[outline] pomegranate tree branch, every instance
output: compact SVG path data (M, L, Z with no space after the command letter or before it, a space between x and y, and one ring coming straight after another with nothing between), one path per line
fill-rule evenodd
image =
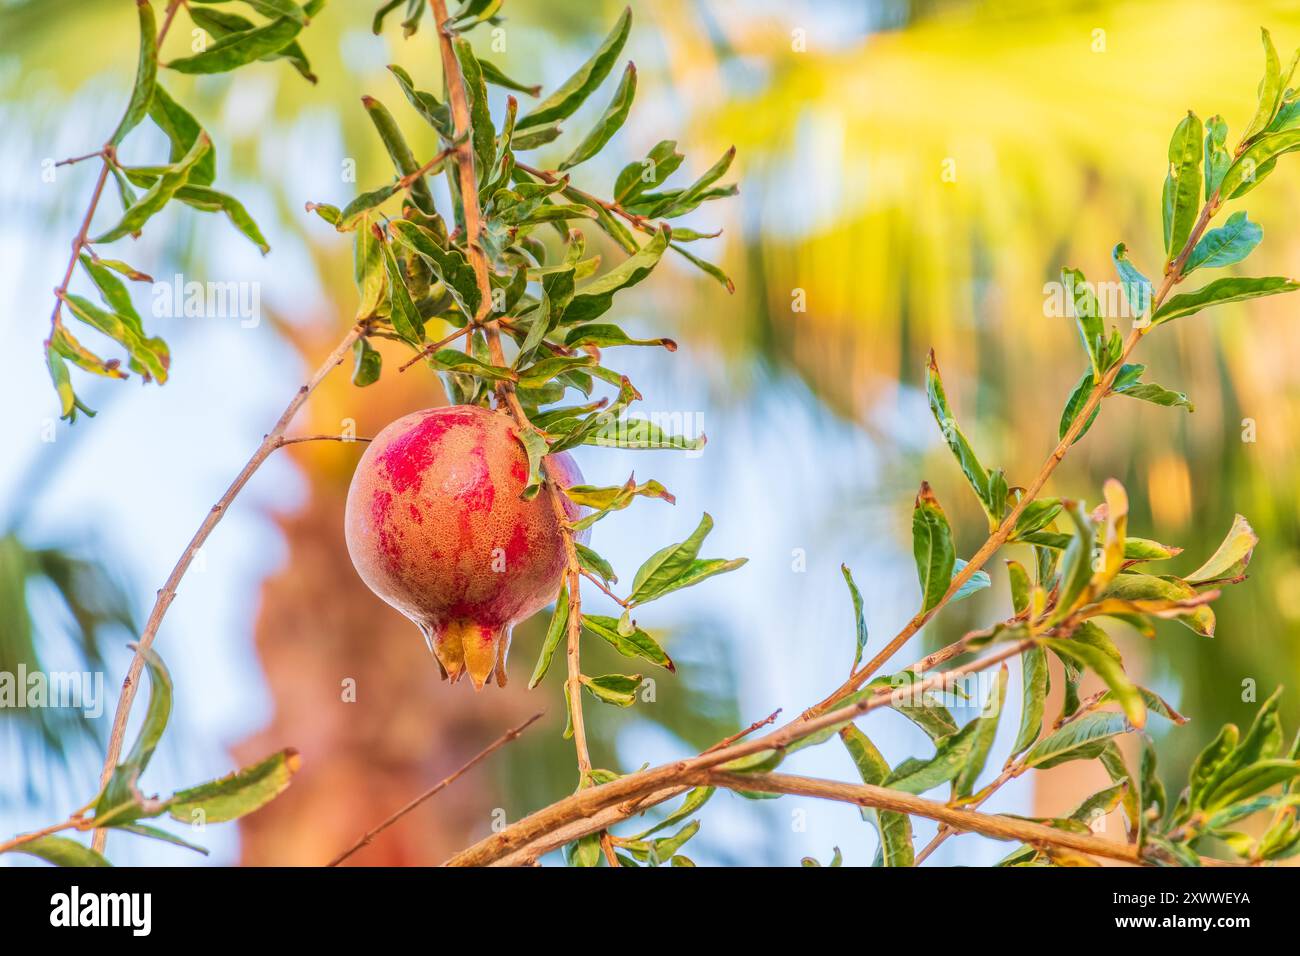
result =
M46 341L47 347L61 328L61 309L64 297L67 293L80 255L86 247L90 227L112 168L116 160L116 150L112 143L107 143L98 151L65 160L55 165L69 165L99 156L101 163L90 201L71 245L71 252L62 281L54 290L55 303L50 320L50 334ZM170 28L176 12L183 0L169 0L164 19L155 43L160 47Z
M1137 865L1142 862L1136 844L1122 843L1060 829L1029 821L954 807L897 790L863 783L853 784L786 774L742 774L708 771L693 775L694 782L739 790L809 796L852 803L860 806L926 817L940 822L955 830L978 833L995 839L1019 841L1037 847L1055 847Z
M744 740L688 758L624 776L610 782L579 791L524 818L452 857L446 865L485 865L520 854L538 854L588 834L667 799L693 783L699 772L715 769L739 758L766 751L782 751L793 743L822 730L836 728L882 706L914 701L927 692L950 687L961 677L999 664L1033 646L1033 640L1013 642L979 659L897 689L885 688L849 705L788 724L765 735ZM552 838L566 826L564 843L554 843ZM616 814L601 813L614 807Z
M467 92L450 34L446 26L448 20L445 0L429 0L438 38L448 101L451 107L455 144L453 155L457 165L466 241L481 300L474 324L482 326L493 363L499 366L507 364L501 343L499 324L490 312L492 300L487 259L480 240L481 222L473 149L470 140L471 124ZM581 788L589 782L592 767L583 718L579 645L582 627L580 590L581 568L559 488L548 476L545 487L562 534L566 558L565 578L568 592L567 666L566 695L578 764ZM520 429L535 430L515 394L512 382L502 381L497 390L499 404L506 405ZM618 866L608 835L602 835L601 845L609 866Z
M115 713L101 779L101 787L106 785L121 754L131 707L144 665L144 653L152 646L165 615L176 595L178 586L199 551L236 497L270 454L285 443L280 439L300 408L329 372L342 363L356 340L367 332L368 324L361 322L353 325L306 382L297 390L277 421L230 485L210 510L186 547L157 596L124 681ZM92 846L102 852L108 833L101 827L95 831Z
M526 729L543 716L543 712L538 712L516 727L508 731L494 741L454 772L406 804L374 828L368 831L350 847L330 861L327 866L336 867L362 848L370 844L375 837L427 800L454 782L497 750L521 736Z
M970 579L1010 538L1022 513L1036 498L1111 389L1121 369L1138 343L1152 326L1148 323L1137 322L1124 341L1120 355L1095 384L1074 420L1011 510L985 542L954 576L942 598L930 609L919 612L870 660L853 674L836 690L802 714L800 719L825 711L838 700L861 687L876 672L913 636L945 606ZM1151 314L1157 310L1175 284L1183 278L1182 271L1188 258L1221 203L1217 191L1205 204L1184 246L1171 265L1149 305Z

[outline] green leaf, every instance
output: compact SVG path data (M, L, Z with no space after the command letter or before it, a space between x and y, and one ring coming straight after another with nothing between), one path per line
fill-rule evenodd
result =
M675 242L670 244L671 248L693 265L717 281L731 294L735 292L735 286L733 281L721 268L694 255L679 244ZM675 231L673 235L677 235L679 231Z
M342 209L336 229L342 232L351 231L361 225L369 225L369 212L382 204L399 191L399 183L395 180L393 183L368 191L357 196Z
M395 220L388 224L394 239L421 256L428 262L467 318L472 320L478 316L483 300L473 268L460 250L453 246L445 248L439 244L431 231L413 222L406 220Z
M204 7L190 5L188 9L193 22L204 29L216 41L233 34L253 30L258 25L244 17ZM310 63L297 40L258 58L262 61L287 60L302 77L312 84L317 83L317 78L311 70ZM249 0L249 4L273 18L279 15L272 7L294 8L289 15L303 23L308 10L286 0ZM324 0L308 3L306 7L323 7Z
M903 813L861 807L862 816L876 827L880 841L876 859L879 865L891 867L913 865L915 858L910 817ZM839 734L864 783L881 786L891 773L889 765L869 738L854 725L850 724L840 729Z
M182 186L186 185L190 172L210 148L210 141L206 133L201 132L192 147L179 162L169 167L140 198L125 211L121 220L111 229L91 241L96 244L103 244L140 231L144 224L168 202Z
M630 635L622 635L619 630L619 619L611 617L583 614L583 625L594 634L606 641L620 653L627 657L643 659L675 672L675 664L652 637L639 627L635 627Z
M1099 381L1105 369L1104 353L1105 328L1094 290L1080 270L1067 268L1061 270L1061 280L1066 292L1068 306L1073 317L1085 350L1091 361L1094 381Z
M20 845L9 851L34 856L58 866L71 867L110 867L109 861L96 851L72 839L56 835L48 835Z
M594 833L583 837L577 841L568 845L565 850L567 863L571 867L588 868L600 866L601 852L599 833Z
M612 98L594 127L574 150L557 166L560 171L570 169L595 156L622 126L626 120L636 91L636 67L630 61Z
M715 792L716 788L712 787L697 787L689 791L681 806L660 822L631 838L635 840L642 840L655 833L674 825L690 816L706 803Z
M1206 810L1213 812L1254 796L1276 785L1287 783L1300 777L1300 760L1276 759L1265 759L1244 767L1221 782L1206 796Z
M185 185L176 191L175 198L194 208L207 212L223 212L240 232L257 246L264 256L270 251L270 246L257 225L242 204L234 197L205 186Z
M1267 128L1278 110L1285 88L1285 83L1281 73L1281 67L1278 55L1267 29L1261 28L1261 38L1265 54L1265 74L1258 87L1259 100L1256 113L1243 134L1242 142L1248 141Z
M1263 134L1257 141L1237 157L1224 176L1220 189L1221 198L1228 199L1240 198L1264 180L1273 169L1280 156L1300 148L1300 130L1292 129L1286 131Z
M1106 652L1077 639L1067 640L1052 638L1040 638L1041 644L1063 657L1071 658L1080 665L1089 668L1102 679L1134 728L1143 728L1146 723L1146 707L1142 695L1126 674L1120 661Z
M1113 248L1112 258L1121 281L1123 291L1133 314L1139 320L1149 321L1151 304L1154 294L1152 283L1129 261L1126 244L1121 242Z
M1096 385L1092 370L1088 369L1078 381L1068 397L1058 428L1058 438L1063 440L1078 417L1081 413ZM1075 443L1082 439L1095 421L1100 411L1100 403L1093 408L1085 424L1074 438Z
M94 807L94 819L97 826L127 822L146 814L142 796L138 788L138 779L148 765L168 722L173 703L173 688L170 676L160 657L150 648L131 645L143 658L149 678L150 692L145 717L131 750L113 770L96 800Z
M302 24L292 18L284 17L251 29L229 34L218 40L202 52L163 64L168 68L185 74L210 74L230 71L281 50L293 41L302 28Z
M387 275L383 244L370 227L369 222L365 220L356 231L354 246L354 277L359 293L359 302L356 317L359 321L376 317L381 306L386 303Z
M580 681L591 695L602 702L622 707L630 707L635 703L637 691L643 680L642 675L626 675L612 674L594 678L583 675Z
M842 563L841 570L849 590L854 612L856 644L854 659L851 672L856 672L860 664L869 636L865 619L862 595L855 582L847 565Z
M149 825L134 823L129 823L114 827L114 829L167 843L195 851L205 856L210 855L207 848L191 843L163 829Z
M128 315L107 312L82 297L69 294L61 297L75 316L121 344L126 348L130 356L132 368L146 374L161 384L167 381L170 358L167 346L160 338L147 338L138 331Z
M983 770L996 736L1005 699L1008 674L1008 668L1004 663L999 670L993 686L990 690L981 716L972 721L974 728L971 732L973 744L966 761L953 781L954 793L960 797L971 796L976 781Z
M952 578L955 559L950 526L942 509L927 483L923 481L915 501L912 521L913 551L921 593L921 611L926 612L938 604L949 587Z
M1200 586L1213 581L1234 580L1243 576L1259 540L1258 536L1244 516L1237 514L1227 535L1211 557L1197 570L1186 576L1185 581L1192 586Z
M1220 267L1234 264L1245 259L1261 241L1263 233L1259 225L1249 221L1246 211L1238 211L1231 215L1224 226L1212 230L1205 234L1192 251L1183 270L1184 276L1199 267Z
M469 100L472 141L478 180L481 185L489 176L495 160L496 135L489 108L485 83L480 67L469 42L462 37L456 37L453 42L457 58L459 62Z
M418 112L423 119L447 140L453 139L455 134L450 108L445 104L440 102L434 95L416 88L408 72L400 66L389 64L388 69L394 76L411 106Z
M1200 210L1201 180L1201 165L1203 157L1203 130L1201 121L1190 111L1178 125L1171 139L1168 151L1169 167L1164 184L1162 202L1164 230L1164 244L1167 260L1173 260L1184 247L1195 225Z
M109 142L114 147L118 146L129 132L140 123L148 112L156 83L157 60L156 23L151 3L137 1L137 11L139 23L140 43L136 78L128 106Z
M230 821L250 814L271 801L288 787L301 762L297 750L287 749L274 754L258 763L213 781L175 793L165 804L166 812L174 819L188 823L193 822L197 813L201 813L205 824Z
M926 759L910 758L897 765L884 783L886 787L918 795L957 777L970 759L975 747L975 732L979 721L971 721L955 733L937 740L935 755Z
M635 574L629 598L632 602L649 600L671 586L675 581L690 569L703 542L714 526L713 519L705 512L695 530L684 541L669 545L656 552L643 563Z
M1152 383L1132 382L1113 389L1114 393L1123 395L1165 407L1186 407L1190 414L1195 408L1186 394L1172 390L1158 384Z
M1210 782L1214 779L1218 770L1236 749L1239 741L1239 728L1232 723L1223 726L1218 734L1199 754L1193 763L1189 775L1189 808L1196 809L1203 808L1205 804Z
M989 475L979 461L952 413L945 392L933 350L930 350L927 368L927 394L930 408L945 440L970 484L988 514L992 509ZM994 518L990 513L990 523Z
M1227 124L1217 114L1206 121L1206 131L1204 149L1204 197L1207 203L1215 192L1219 190L1225 175L1232 162L1232 155L1226 148Z
M1196 592L1189 584L1179 579L1138 573L1126 573L1119 576L1109 583L1097 598L1098 602L1113 600L1125 602L1185 602L1196 598ZM1177 619L1194 632L1203 636L1213 636L1215 625L1215 615L1213 609L1205 603L1181 608L1173 607L1164 613Z
M567 325L590 321L605 313L611 307L614 294L643 280L658 263L668 245L670 232L660 228L648 242L617 266L597 278L575 293L572 300L564 312L561 322Z
M371 96L362 96L362 103L400 177L416 174L420 166L392 115L381 102ZM413 180L410 187L411 197L416 207L427 214L436 214L436 208L428 182L422 176Z
M593 345L598 347L621 346L652 346L663 347L670 352L676 351L677 345L675 341L669 338L636 339L629 336L618 325L593 323L573 327L565 337L564 344L568 347L574 348L586 345Z
M1046 696L1050 690L1050 675L1045 651L1040 646L1028 648L1021 656L1022 665L1022 706L1020 727L1012 751L1012 755L1018 755L1032 745L1041 734Z
M1021 762L1027 767L1045 769L1070 761L1097 757L1110 739L1128 730L1127 721L1122 714L1111 712L1094 712L1068 723L1041 740L1031 748Z
M538 494L543 480L543 463L550 448L544 435L533 429L524 427L514 432L525 450L528 466L528 475L521 496L522 500L530 500Z
M991 586L991 579L988 573L982 570L977 570L955 591L949 603L955 603L971 595ZM956 558L953 567L953 577L955 577L965 568L968 563L965 559Z
M591 58L587 61L554 92L539 103L534 110L519 120L516 129L523 130L540 126L550 125L573 114L586 99L608 76L626 41L630 29L631 17L630 8L625 8L614 28Z
M528 688L533 689L541 682L548 670L555 651L566 635L569 612L568 589L566 581L561 587L536 665L528 683Z
M367 338L362 335L353 345L354 361L354 367L352 377L352 382L355 386L364 387L372 384L379 380L382 369L382 355L371 346Z
M424 321L407 288L399 265L389 243L380 241L386 274L390 308L389 317L394 329L400 337L415 348L420 348L424 340ZM437 360L438 355L432 357Z
M490 61L479 59L478 63L484 79L488 83L503 88L524 93L536 97L541 91L541 85L529 85L513 79L506 74L497 66Z
M1056 606L1049 623L1057 623L1073 611L1077 603L1083 596L1092 576L1092 554L1094 538L1093 526L1079 503L1071 501L1064 503L1065 509L1075 525L1074 534L1065 550L1062 560L1059 594Z
M60 401L61 419L71 422L75 422L77 410L81 410L93 417L95 413L82 404L76 395L72 385L68 368L64 360L52 344L46 346L45 352L48 371Z
M613 192L614 201L624 205L634 200L645 191L658 188L681 164L685 156L677 151L677 140L662 140L651 149L645 160L633 162L623 168L616 180Z
M703 174L690 186L682 190L669 190L660 194L641 194L637 200L629 204L630 211L652 218L660 217L673 218L683 215L697 208L702 202L736 194L735 186L715 190L710 188L729 170L737 151L733 145Z

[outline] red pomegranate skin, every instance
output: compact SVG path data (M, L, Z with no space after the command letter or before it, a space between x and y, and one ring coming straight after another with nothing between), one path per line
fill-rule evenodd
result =
M384 428L370 443L354 473L346 502L345 536L352 563L371 590L418 625L445 675L454 683L466 671L478 691L494 672L499 686L506 683L505 664L512 627L556 598L565 566L563 538L551 501L544 490L529 501L521 498L528 476L527 456L509 415L477 406L459 405L422 410L402 417ZM571 456L559 452L545 458L546 474L564 487L583 481ZM577 521L583 510L564 498L567 519Z

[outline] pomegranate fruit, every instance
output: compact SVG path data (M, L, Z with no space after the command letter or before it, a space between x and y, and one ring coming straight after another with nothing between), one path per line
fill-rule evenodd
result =
M404 416L384 428L369 445L356 468L347 497L345 519L346 545L356 570L373 592L419 626L445 677L455 683L466 671L478 691L494 672L499 685L506 683L505 666L512 626L555 599L566 564L562 533L552 504L544 490L529 501L520 498L528 479L528 459L509 415L469 404L423 410ZM583 480L569 455L559 452L545 458L547 475L565 487ZM582 509L565 499L564 506L570 521L579 519Z

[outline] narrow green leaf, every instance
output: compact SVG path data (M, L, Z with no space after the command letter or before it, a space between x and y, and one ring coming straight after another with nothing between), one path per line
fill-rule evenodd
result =
M390 309L389 317L394 329L400 337L417 349L421 346L424 340L424 319L420 314L405 283L402 273L390 244L381 240L381 246L387 279Z
M915 501L912 521L913 551L921 593L921 610L925 612L936 606L948 589L953 573L955 558L950 527L943 511L927 483L923 481Z
M971 733L973 742L969 755L953 782L954 793L959 797L967 797L973 793L975 784L986 763L996 736L1005 699L1008 674L1008 667L1004 663L998 672L993 686L990 690L981 715L972 722L975 726Z
M409 220L393 220L389 227L394 239L426 259L444 284L467 318L471 320L477 317L482 306L483 299L472 267L459 249L452 246L444 248L429 230Z
M354 360L354 368L352 376L352 382L355 386L364 387L372 384L379 380L382 369L382 355L372 347L366 337L359 337L353 346Z
M583 625L594 634L606 641L620 653L627 657L643 659L666 668L671 672L675 671L675 664L652 637L639 627L633 629L632 634L625 636L619 632L619 619L611 617L583 614Z
M140 231L144 224L168 202L187 181L190 172L210 147L210 141L206 133L201 132L192 147L179 162L169 167L137 202L128 208L117 225L92 240L96 244L106 243Z
M480 184L486 181L494 164L496 148L496 132L490 114L485 83L480 67L469 42L462 37L456 37L453 42L468 96L470 110L471 136L478 180Z
M420 166L392 115L381 102L371 96L362 96L362 103L400 177L405 177L416 173ZM437 212L428 182L421 176L412 182L410 188L412 200L421 211L431 215Z
M596 155L622 126L626 120L636 91L636 69L634 64L629 62L612 98L593 128L575 149L560 164L558 169L562 171L576 166Z
M562 585L555 606L542 646L540 654L528 684L529 689L535 688L546 675L555 651L567 633L569 610L568 591L567 584Z
M194 208L209 212L223 212L239 231L259 248L264 256L270 251L270 246L255 222L241 203L233 197L206 186L186 185L176 191L175 198Z
M1261 27L1261 38L1265 55L1265 72L1258 88L1258 104L1256 113L1243 134L1243 142L1248 141L1268 127L1277 111L1285 90L1279 58L1268 30Z
M163 829L148 825L136 823L130 823L117 826L112 829L126 832L167 843L195 851L205 856L210 855L207 848L189 842Z
M868 630L865 618L862 595L855 582L847 565L842 563L841 570L849 590L854 612L856 645L854 659L851 672L856 672L861 662L863 653L869 638Z
M1199 214L1201 190L1201 165L1203 157L1203 130L1201 122L1191 111L1176 127L1168 149L1169 169L1164 183L1162 203L1164 228L1164 243L1167 260L1172 260L1179 254L1187 242Z
M1066 724L1035 744L1024 757L1022 762L1026 767L1046 769L1070 761L1097 757L1110 739L1127 730L1127 722L1122 714L1111 712L1094 712Z
M1063 657L1068 657L1097 674L1107 686L1133 727L1140 729L1146 725L1146 706L1142 695L1126 674L1121 663L1109 654L1095 647L1077 640L1065 640L1054 638L1040 638L1041 644Z
M1112 249L1112 258L1121 281L1125 297L1136 320L1149 322L1151 305L1154 293L1152 283L1129 261L1126 244L1121 242Z
M571 325L592 320L605 313L611 306L615 294L640 282L651 272L662 256L668 245L670 232L662 228L634 254L575 293L561 320L562 324Z
M586 99L608 76L626 41L630 29L631 9L626 7L613 29L595 53L571 76L563 84L536 106L534 110L519 120L516 128L522 131L534 127L550 125L573 114Z
M192 823L197 813L201 813L205 823L217 823L237 819L255 811L271 801L288 787L302 760L294 749L287 749L274 754L260 762L218 779L175 793L165 804L166 812L175 820Z
M140 43L136 78L126 111L109 141L112 146L118 146L129 132L140 123L148 112L156 81L157 62L156 23L151 4L145 0L137 0L137 10L139 23Z
M67 867L108 867L112 865L108 860L96 851L72 839L56 835L48 835L20 845L9 851L34 856L58 866Z
M202 52L164 64L168 68L185 74L206 74L227 72L279 51L291 43L302 28L302 24L291 18L281 18L249 30L232 33L218 40Z
M954 416L948 402L933 350L930 350L927 368L927 394L930 408L945 440L970 484L987 513L991 510L992 499L988 474L977 458Z
M1099 381L1105 369L1103 356L1105 329L1095 293L1082 272L1076 269L1064 268L1061 272L1061 278L1066 294L1066 300L1086 352L1092 365L1094 381Z
M1018 755L1034 743L1041 734L1046 696L1050 689L1050 677L1045 650L1036 646L1028 649L1021 655L1022 667L1022 706L1020 727L1012 751L1012 755Z
M880 841L876 859L878 864L886 867L913 866L915 858L910 818L907 814L862 807L862 816L876 827ZM864 783L879 786L890 776L891 768L870 739L853 724L849 724L838 732Z
M1225 175L1232 162L1231 154L1226 147L1227 125L1220 116L1216 115L1206 121L1206 131L1204 149L1204 197L1207 203L1220 188Z

